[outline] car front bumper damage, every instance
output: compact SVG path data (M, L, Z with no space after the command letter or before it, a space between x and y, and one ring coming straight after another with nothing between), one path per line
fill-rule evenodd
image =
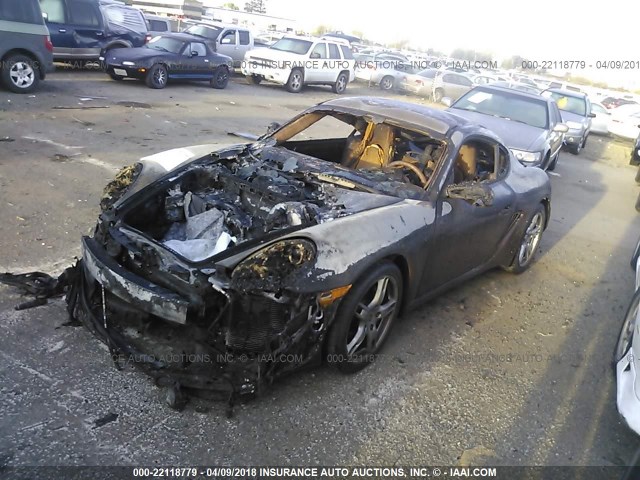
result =
M238 292L212 285L211 294L216 300L201 299L208 306L203 310L198 302L155 284L122 267L92 238L84 237L82 258L66 276L68 282L66 299L70 316L85 325L107 346L118 369L128 365L139 367L154 378L158 386L168 388L167 400L170 406L179 409L184 405L175 399L188 398L189 394L228 401L230 406L240 399L257 396L274 380L292 371L321 363L323 341L329 324L335 315L340 300L326 302L326 295L283 293L278 296L264 292Z

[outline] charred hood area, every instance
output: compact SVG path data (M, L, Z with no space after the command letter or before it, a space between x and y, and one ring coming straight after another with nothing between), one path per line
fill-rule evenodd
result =
M356 172L325 161L277 147L265 147L255 154L248 150L243 154L227 158L215 157L202 159L153 188L153 192L146 193L111 212L103 214L103 224L128 226L158 242L190 262L202 262L224 252L235 253L242 244L274 236L274 232L294 231L333 219L395 202L399 197L413 194L417 199L424 191L405 183L397 170Z

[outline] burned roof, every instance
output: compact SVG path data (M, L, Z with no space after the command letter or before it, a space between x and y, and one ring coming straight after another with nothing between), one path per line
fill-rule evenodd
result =
M426 128L445 136L449 130L455 127L461 127L471 123L470 122L443 110L436 109L418 104L377 97L344 97L323 102L317 107L330 107L359 112L363 115L379 116L400 123L408 123Z

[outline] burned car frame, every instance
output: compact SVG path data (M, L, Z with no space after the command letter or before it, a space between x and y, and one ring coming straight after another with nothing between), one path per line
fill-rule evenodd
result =
M335 99L313 107L251 143L214 150L211 145L178 149L148 157L122 171L106 188L101 213L93 236L82 238L83 256L76 267L65 272L68 308L72 317L83 322L108 345L117 363L130 360L147 368L160 384L171 387L175 393L191 390L225 395L231 400L254 395L280 375L327 359L342 372L354 372L369 364L382 346L399 314L468 278L498 266L519 273L530 265L550 215L550 183L544 171L522 167L500 140L490 132L455 115L413 104L369 97Z

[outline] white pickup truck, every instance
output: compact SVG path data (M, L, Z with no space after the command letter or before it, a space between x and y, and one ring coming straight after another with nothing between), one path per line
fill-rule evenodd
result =
M331 37L316 38L312 37L285 36L267 48L257 48L246 53L242 67L242 72L250 83L257 84L264 80L284 85L289 92L299 93L305 85L330 85L335 93L341 94L346 90L348 83L355 79L355 61L349 44L345 41Z

